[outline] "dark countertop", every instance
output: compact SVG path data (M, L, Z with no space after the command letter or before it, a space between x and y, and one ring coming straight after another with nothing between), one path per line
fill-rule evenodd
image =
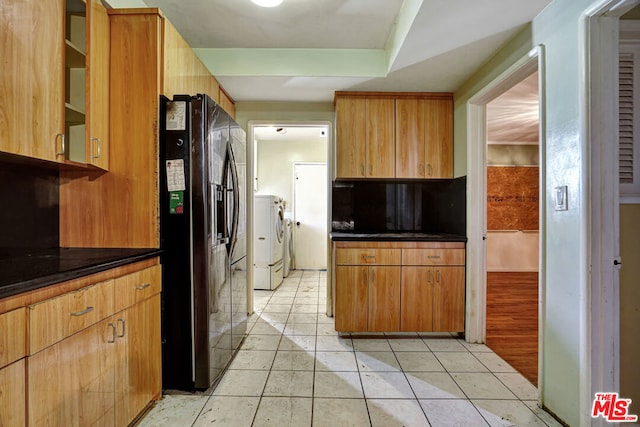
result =
M0 253L0 298L3 298L106 270L157 256L162 252L158 249L139 248L62 248L33 251L22 250Z
M417 233L413 232L401 233L390 232L382 233L364 233L337 231L330 232L330 237L332 241L414 241L437 242L466 242L467 240L465 236L442 233L433 234L429 233Z

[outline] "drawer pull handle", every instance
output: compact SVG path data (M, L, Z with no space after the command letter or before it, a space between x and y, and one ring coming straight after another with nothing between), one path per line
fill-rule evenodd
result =
M432 255L428 256L428 259L438 259L442 258L439 256Z
M440 270L437 270L436 273L436 282L439 283L440 283Z
M136 286L136 290L143 290L151 286L151 284L149 283L146 283Z
M374 263L376 259L376 256L370 255L363 255L363 259L366 261L367 260L372 260Z
M76 312L72 312L71 315L77 317L82 316L94 310L94 308L93 306L89 306L83 310Z
M112 330L112 338L108 340L108 343L115 343L116 341L116 325L113 323L109 323L108 325Z
M125 333L125 320L121 318L117 319L117 321L118 324L121 324L122 328L121 333L117 334L117 337L124 337Z

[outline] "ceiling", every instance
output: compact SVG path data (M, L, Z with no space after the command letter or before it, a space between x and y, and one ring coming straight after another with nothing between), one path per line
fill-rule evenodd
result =
M539 144L539 108L538 71L523 80L489 103L486 108L487 126L487 141L491 144L507 144L511 145L524 144Z
M438 91L453 92L509 39L534 17L552 0L286 0L277 8L262 8L246 0L106 0L113 7L159 7L191 46L235 101L272 101L331 102L335 90L414 91Z

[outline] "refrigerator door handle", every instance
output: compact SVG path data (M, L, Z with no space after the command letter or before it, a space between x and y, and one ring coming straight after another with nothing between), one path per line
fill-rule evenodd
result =
M239 180L231 145L229 144L227 148L229 161L228 164L231 172L232 188L227 191L232 191L233 203L233 207L232 228L230 234L230 244L228 252L230 256L235 248L238 233L239 219L239 203L240 205L239 196L240 192L239 191L238 185Z

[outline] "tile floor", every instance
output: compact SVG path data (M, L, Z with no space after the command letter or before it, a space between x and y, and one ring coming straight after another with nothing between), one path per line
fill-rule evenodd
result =
M320 426L560 426L553 418L537 406L537 389L484 345L471 344L448 334L378 334L362 336L338 336L334 329L333 319L325 316L326 272L308 271L293 271L276 291L255 291L255 314L250 318L247 337L223 378L213 390L192 394L169 393L139 422L141 426Z

